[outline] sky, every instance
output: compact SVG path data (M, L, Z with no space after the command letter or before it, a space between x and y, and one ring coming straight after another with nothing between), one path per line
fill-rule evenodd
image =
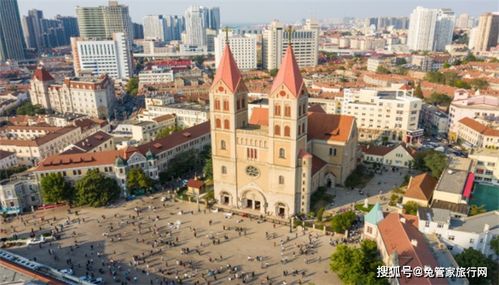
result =
M142 23L143 16L161 14L165 15L182 14L188 6L193 4L210 7L219 5L221 12L221 24L262 23L267 23L274 19L290 23L306 18L326 19L331 18L383 16L408 16L413 9L417 6L432 8L452 8L456 14L465 13L475 16L492 11L499 11L499 0L493 0L300 0L206 0L202 1L180 0L117 0L121 3L128 5L130 9L130 15L133 22ZM90 6L107 5L107 0L18 0L19 7L21 15L26 15L29 9L38 9L43 11L45 18L51 18L57 14L71 16L75 16L75 6Z

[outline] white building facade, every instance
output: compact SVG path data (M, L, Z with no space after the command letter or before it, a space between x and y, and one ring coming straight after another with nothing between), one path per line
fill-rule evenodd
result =
M252 36L246 36L233 34L232 32L229 32L228 37L229 44L235 60L240 70L244 70L257 69L257 44L256 37ZM225 38L225 33L220 32L215 40L215 62L217 68L221 59L226 39Z
M164 42L167 38L167 26L166 19L161 15L148 15L143 18L144 35L144 39L153 40L158 40Z
M413 11L410 16L410 20L409 27L407 44L410 50L438 51L443 51L446 45L451 42L455 19L454 13L448 9L431 9L418 6Z

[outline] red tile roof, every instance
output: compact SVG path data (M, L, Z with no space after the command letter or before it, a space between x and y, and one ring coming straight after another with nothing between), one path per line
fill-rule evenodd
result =
M389 256L396 252L398 257L400 267L407 265L412 267L410 268L429 266L434 269L438 264L433 255L423 235L417 228L417 217L408 215L402 215L391 212L378 225L378 229L387 252ZM403 276L399 279L400 284L418 285L423 284L448 284L446 279L436 278L417 278L413 276L410 279ZM401 218L405 218L405 222L401 222ZM418 244L415 247L413 241Z
M283 85L287 87L293 96L298 97L301 95L301 92L304 85L303 79L301 75L300 70L296 61L291 45L288 45L286 52L278 72L273 82L270 94L276 90Z
M50 73L42 66L38 66L34 73L34 78L35 78L41 81L51 81L55 79L50 75Z
M395 146L388 146L368 145L362 145L361 148L362 153L370 155L383 156L387 154L397 147Z
M200 180L194 179L189 179L187 184L187 188L188 187L199 189L204 186L204 182Z
M241 82L242 76L233 57L232 53L229 46L226 43L222 58L218 67L213 81L213 85L218 83L220 80L225 83L228 88L233 92L238 89L237 88L240 82Z
M434 190L438 181L434 178L428 173L424 173L419 175L411 177L405 195L405 197L411 198L428 201L431 199Z
M265 126L268 126L268 108L264 108L256 107L257 108L253 108L250 120L249 119L249 124Z
M459 120L459 124L460 123L468 127L481 134L488 136L495 136L499 137L499 131L498 129L494 129L484 125L477 121L468 117L466 117Z
M312 105L308 108L309 113L310 112L313 112L326 113L320 104L314 104Z
M314 155L312 155L312 176L320 170L327 165L327 162L326 162L320 158Z
M67 169L75 168L94 167L104 165L109 165L113 164L118 156L124 158L124 150L113 150L111 151L105 151L96 153L94 152L85 153L67 154L62 154L51 156L45 159L35 168L35 172L38 171L47 171Z

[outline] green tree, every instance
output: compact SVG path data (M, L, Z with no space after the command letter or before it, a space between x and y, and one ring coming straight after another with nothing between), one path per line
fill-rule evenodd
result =
M269 75L272 77L276 76L278 72L278 70L279 69L275 68L269 71Z
M322 222L323 218L323 216L325 209L324 207L321 207L317 212L316 216L318 221L321 222Z
M163 138L169 136L171 133L176 132L182 130L182 128L175 125L176 126L167 127L160 129L156 135L155 139L158 139Z
M206 178L206 179L211 180L213 179L213 169L212 158L210 157L207 159L206 160L203 169L204 174Z
M131 95L137 95L138 91L138 87L139 81L138 77L131 77L128 81L126 85L126 92Z
M378 254L376 243L370 240L363 240L361 244L360 248L350 247L343 244L339 245L334 253L330 256L330 269L335 272L342 281L343 284L351 285L362 284L370 284L375 285L388 284L387 280L383 278L376 278L377 268L383 264Z
M28 168L25 166L15 166L10 168L2 169L0 171L0 180L3 180L11 177L12 175L26 171Z
M474 78L476 79L472 79L469 84L470 84L473 89L486 89L489 85L488 81L484 79L478 78Z
M25 102L20 105L20 106L16 108L16 114L19 115L28 115L32 116L40 114L45 114L46 112L46 110L40 105L34 105L30 102Z
M75 189L76 187L76 200L79 205L87 205L93 207L99 207L107 205L110 202L119 198L120 194L120 188L115 180L106 176L97 169L93 169L87 171L83 178L76 182Z
M140 168L135 167L130 169L130 170L127 174L127 187L131 192L132 193L137 190L143 190L148 193L151 192L152 187L153 183L152 179L147 176L141 168Z
M495 236L490 242L490 246L494 251L496 255L499 255L499 236Z
M391 74L391 71L385 67L381 65L379 65L376 70L376 73L385 74Z
M427 103L434 104L442 106L449 106L452 101L452 97L449 96L443 93L434 92L433 91L431 95L427 100L426 99Z
M195 63L199 66L202 66L204 62L205 59L204 56L200 55L198 55L193 58L193 59Z
M480 284L497 284L498 280L497 264L495 262L488 258L479 251L472 248L467 248L461 253L456 255L455 259L459 266L467 268L470 267L487 267L487 277L474 277L476 278L469 277L468 279L471 285Z
M60 203L64 201L71 202L73 194L73 190L68 182L64 178L61 174L57 173L51 173L41 178L40 182L42 195L43 199L46 203Z
M349 211L336 215L332 218L331 223L332 230L338 233L342 233L349 229L352 225L355 220L356 220L356 216L354 212L353 211Z
M406 214L412 215L416 215L418 210L419 206L416 202L412 201L410 201L405 204L404 204L403 208L404 208Z
M472 216L481 214L486 212L484 205L479 205L481 206L475 205L471 205L469 213L469 216Z
M447 167L448 163L447 157L442 153L432 150L427 151L419 152L415 155L414 168L423 171L431 171L432 176L438 179L445 168Z

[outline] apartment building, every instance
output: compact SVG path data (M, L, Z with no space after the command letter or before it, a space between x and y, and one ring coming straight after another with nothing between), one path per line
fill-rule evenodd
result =
M78 141L81 139L81 128L72 126L62 127L23 126L5 126L0 128L0 150L15 153L19 164L29 166L36 165L38 161L42 160L49 156L54 155L62 151L65 147Z
M131 50L124 32L113 33L111 39L88 39L76 37L71 38L71 46L72 50L75 75L80 76L90 73L94 75L101 75L106 74L114 79L127 79L131 76L133 71Z
M113 136L132 141L132 143L144 143L149 142L155 139L157 135L162 129L175 127L176 123L176 116L173 114L168 114L156 117L155 117L150 120L141 119L139 120L129 120L119 124L113 131Z
M459 120L456 125L456 137L457 141L462 142L463 146L470 148L484 148L499 149L499 125L492 123L488 125L486 121L473 119L466 117Z
M6 169L17 166L18 164L16 154L17 153L8 151L0 150L0 171L4 169Z
M0 181L0 213L11 214L19 214L23 212L31 211L33 208L42 204L42 199L40 194L38 182L33 175L23 175Z
M173 70L167 67L153 66L145 69L139 73L139 87L143 87L145 85L152 85L163 84L169 82L174 82L174 74Z
M473 168L473 172L475 176L475 180L479 182L490 183L495 184L499 184L499 150L486 149L483 148L479 149L475 149L469 154L469 158L473 159L474 163Z
M155 95L146 98L145 102L146 108L137 116L142 121L146 120L150 121L157 117L163 116L169 114L174 114L176 118L176 125L179 127L190 127L208 121L209 113L209 106L191 102L185 102L175 103L174 97L167 95Z
M389 146L367 145L362 146L361 149L363 160L365 162L372 163L376 163L390 167L401 167L408 168L413 165L414 161L415 150L408 147L404 144L399 144L397 145Z
M116 99L113 81L110 77L106 75L65 78L61 84L55 84L53 78L45 68L42 66L36 69L30 87L30 98L33 105L38 104L47 109L60 113L75 113L87 115L96 118L108 118L112 115Z
M412 92L405 90L393 90L387 89L383 90L371 89L345 89L343 93L343 98L341 110L341 114L355 116L359 130L359 140L366 141L380 139L385 136L389 141L402 141L408 143L415 143L423 134L423 130L418 127L421 108L422 104L422 100L412 96Z
M424 128L425 132L430 135L437 136L447 136L449 129L449 118L448 114L444 112L437 107L429 104L423 104L422 106L420 118L420 126Z
M227 39L230 46L235 60L238 66L242 70L249 70L257 68L257 40L255 35L244 35L236 34L231 31L227 33L228 40L226 37L226 33L220 31L218 35L215 39L215 63L217 68L223 53L224 46Z
M77 142L66 147L63 154L76 153L95 152L99 152L109 150L115 150L115 145L112 135L100 130L96 132Z

